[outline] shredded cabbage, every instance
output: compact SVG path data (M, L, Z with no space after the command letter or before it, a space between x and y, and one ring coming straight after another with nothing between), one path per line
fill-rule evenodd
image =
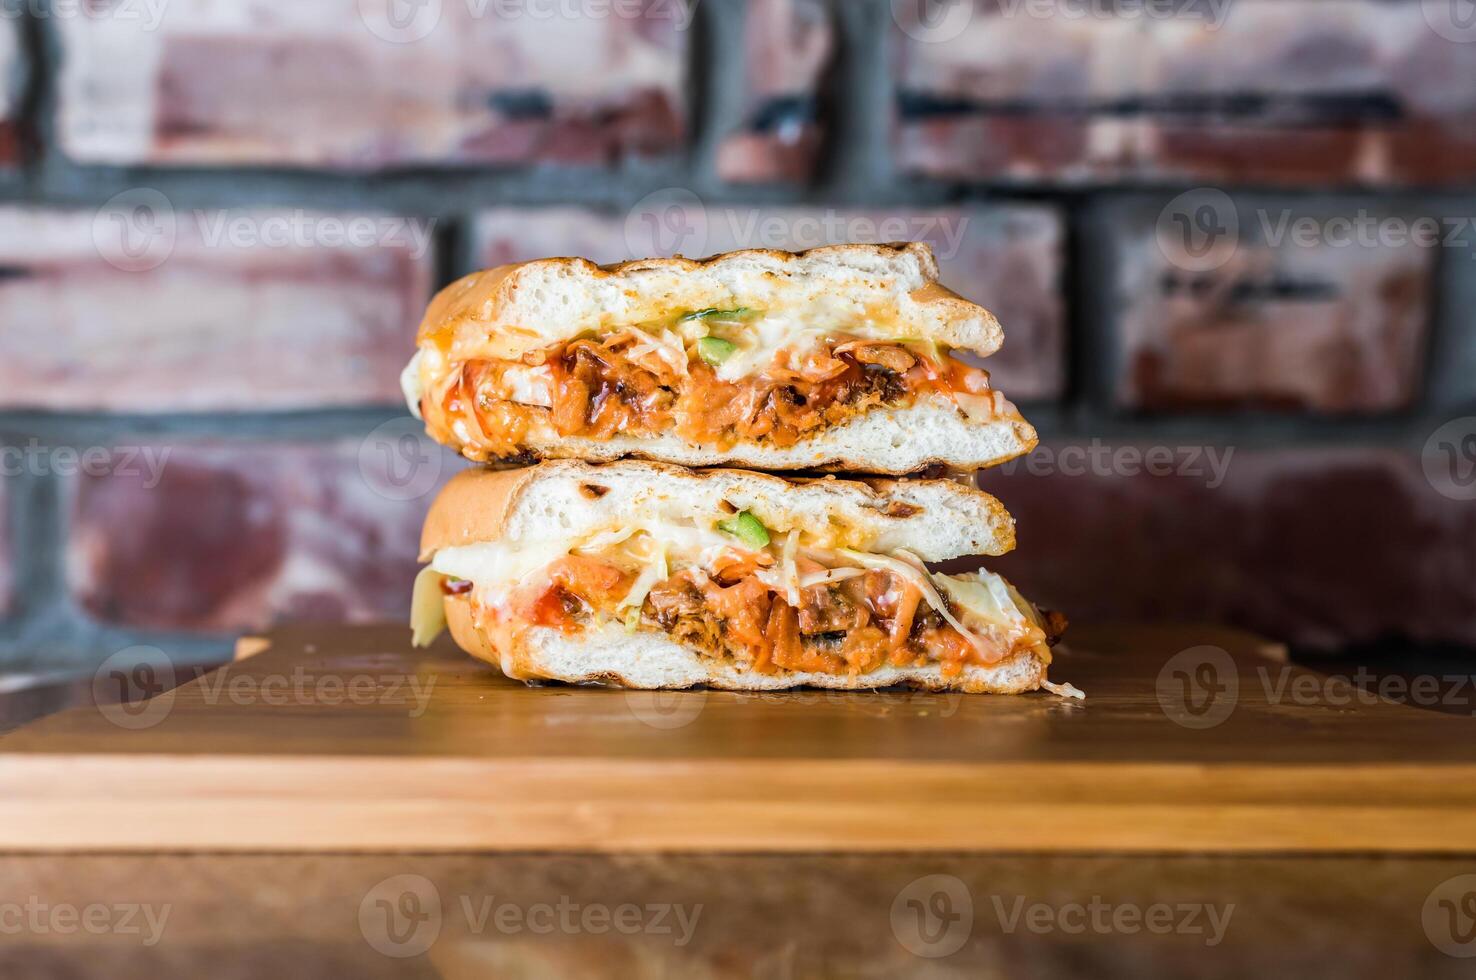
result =
M782 550L780 567L783 590L790 605L798 608L800 601L799 591L801 587L795 558L798 550L799 528L789 530Z
M814 586L834 583L865 574L865 570L860 568L847 568L843 567L830 569L808 575L799 580L799 588L806 589ZM798 605L797 601L790 605Z
M686 350L678 335L665 329L659 337L635 327L630 327L625 330L636 336L640 342L625 353L633 361L653 352L680 375L684 377L688 375L688 360Z
M840 548L839 553L861 565L893 572L917 587L925 600L947 623L964 636L971 646L987 658L992 658L999 652L986 644L953 615L933 584L929 575L919 559L902 549L898 549L895 554L902 557L894 557L864 553Z
M632 607L638 612L652 588L669 577L666 549L657 542L655 556L649 559L629 591L619 604L618 608Z

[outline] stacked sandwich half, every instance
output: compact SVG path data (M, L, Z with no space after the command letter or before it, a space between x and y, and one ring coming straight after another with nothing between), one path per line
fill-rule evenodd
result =
M1039 612L1002 578L985 570L959 575L933 574L926 564L968 555L1000 555L1014 548L1013 521L996 499L957 479L902 478L904 474L970 472L1030 451L1036 434L979 369L953 357L957 349L988 356L1002 344L1002 330L991 314L937 284L937 265L927 245L833 246L800 253L741 251L704 260L652 259L602 267L581 259L548 259L472 274L440 292L428 310L405 384L432 437L491 467L460 473L434 502L425 527L414 605L416 642L426 643L448 625L458 645L514 678L609 682L639 688L911 687L1011 693L1042 688L1060 618Z

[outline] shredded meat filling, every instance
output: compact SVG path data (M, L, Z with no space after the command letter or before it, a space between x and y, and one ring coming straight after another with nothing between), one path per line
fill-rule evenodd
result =
M475 458L514 455L531 425L545 417L561 435L606 439L618 433L638 436L674 432L687 440L728 448L740 441L755 441L783 448L877 406L905 406L927 391L980 393L988 390L987 373L945 356L941 360L912 351L902 344L842 340L804 356L797 370L778 365L738 381L721 381L713 367L694 355L682 371L648 349L638 350L638 339L629 332L603 340L583 339L526 356L525 363L471 360L462 366L460 379L446 390L441 407L466 427L459 435ZM547 390L547 405L520 401L509 378L534 368L541 372L538 383Z
M666 631L673 639L716 657L733 658L765 674L783 670L860 675L886 664L901 666L941 663L947 676L957 675L966 663L994 663L1014 651L1001 649L997 657L987 660L961 635L924 604L920 609L917 589L888 572L872 570L844 581L802 589L799 607L792 606L751 573L728 583L694 569L677 573L651 589L640 612L642 622ZM522 608L533 623L573 631L586 626L597 609L611 600L613 580L583 568L560 567L550 581L522 599Z

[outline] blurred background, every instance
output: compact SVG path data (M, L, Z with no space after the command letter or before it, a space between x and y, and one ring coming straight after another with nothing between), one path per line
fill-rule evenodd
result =
M140 643L198 662L225 657L234 636L289 621L368 621L406 616L420 522L434 492L461 464L417 435L397 385L423 305L436 287L478 267L552 254L620 258L852 241L930 240L950 286L998 312L1008 341L987 366L1044 436L1038 452L981 477L1019 519L1019 551L992 565L1075 619L1222 620L1316 652L1476 647L1476 4L1469 0L77 0L11 0L0 5L0 674L77 671Z

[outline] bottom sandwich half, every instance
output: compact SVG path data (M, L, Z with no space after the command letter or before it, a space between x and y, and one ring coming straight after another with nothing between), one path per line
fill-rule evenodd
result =
M1002 578L984 570L963 575L933 574L924 563L969 555L999 555L1014 547L1013 521L992 496L947 480L793 480L736 470L697 471L640 461L598 465L560 461L509 472L469 471L453 479L431 508L422 541L423 570L416 584L413 627L421 645L447 627L463 650L499 666L511 679L609 683L628 687L769 690L803 686L852 689L897 686L976 693L1017 693L1046 687L1051 646L1065 624L1059 615L1039 612Z

